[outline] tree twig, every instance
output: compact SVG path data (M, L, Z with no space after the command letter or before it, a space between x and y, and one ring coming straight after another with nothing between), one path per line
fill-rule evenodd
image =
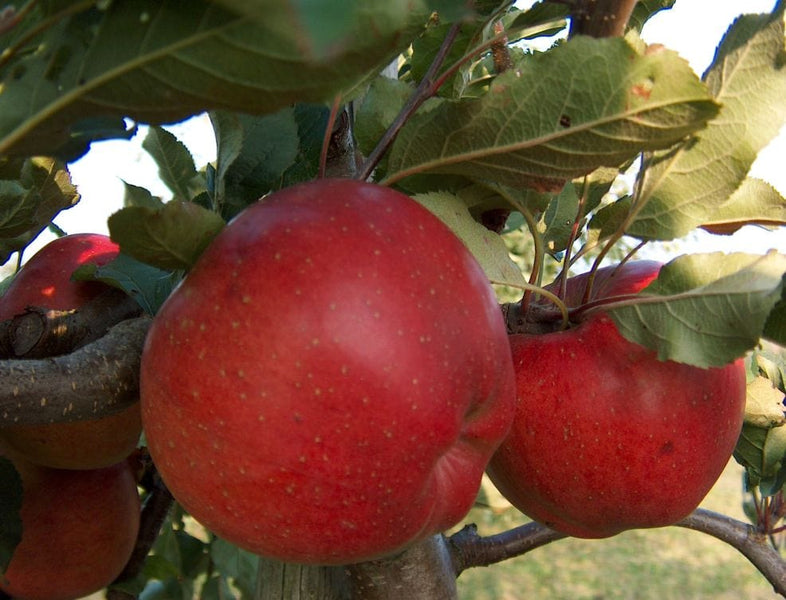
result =
M441 81L435 79L437 72L445 60L451 47L459 33L461 24L456 22L449 30L438 52L418 86L396 118L364 162L357 177L358 180L365 181L370 177L382 157L390 147L403 126L412 114L428 99L434 95L439 88Z
M532 522L501 533L485 537L478 535L476 525L472 524L466 526L452 536L448 540L449 549L456 576L460 575L465 569L481 566L488 566L526 553L537 548L568 536L535 522Z
M174 501L172 496L151 463L148 478L151 482L151 487L141 513L139 533L132 553L126 565L120 575L116 578L115 583L120 583L135 578L141 572L148 554L158 537L162 525ZM107 593L107 600L133 600L134 597L121 589L110 587Z
M786 563L777 550L768 543L766 534L758 531L753 525L747 524L727 516L704 509L698 509L675 525L705 533L734 547L750 561L762 574L779 594L786 597Z
M119 412L138 400L139 370L142 347L151 321L150 317L138 317L115 325L104 337L72 353L54 358L23 360L15 359L0 361L0 381L4 382L0 389L0 425L44 424L97 418Z

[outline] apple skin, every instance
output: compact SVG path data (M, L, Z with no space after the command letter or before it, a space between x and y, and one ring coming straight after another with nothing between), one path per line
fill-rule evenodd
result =
M154 319L141 360L141 396L143 421L150 453L169 489L186 510L214 533L250 551L284 561L315 564L347 564L389 555L457 523L473 505L487 461L509 429L515 392L511 356L501 311L482 269L454 233L409 197L381 186L349 180L321 180L279 191L240 214L213 242Z
M129 455L137 445L141 430L141 417L138 402L127 409L99 420L85 420L65 423L0 427L0 439L7 448L7 452L38 464L55 468L86 469L100 468L117 463ZM65 236L50 242L29 259L0 299L0 322L23 313L29 307L63 310L77 309L107 289L104 283L72 281L70 276L80 266L91 263L103 265L117 257L120 248L105 235L84 233Z
M741 430L745 401L745 371L741 360L721 368L703 369L670 361L659 361L655 353L622 337L608 314L594 312L575 328L543 335L510 335L517 382L517 405L512 430L490 462L488 473L495 486L517 508L536 521L574 537L604 538L629 529L671 525L694 511L715 483L731 456ZM591 299L637 293L658 275L660 263L639 261L625 264L618 272L612 266L599 270ZM568 280L567 302L570 307L579 306L588 280L586 274Z
M0 590L18 600L71 600L89 595L106 587L121 573L133 550L138 532L140 519L140 500L131 466L125 461L103 469L81 471L52 469L13 458L14 465L22 478L23 493L21 511L23 534L5 572L0 571Z

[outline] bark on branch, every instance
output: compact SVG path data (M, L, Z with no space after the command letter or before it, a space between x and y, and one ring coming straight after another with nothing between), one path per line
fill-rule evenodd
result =
M779 594L786 597L786 562L780 554L770 543L766 534L758 531L753 525L747 524L727 516L703 509L698 509L690 515L675 525L698 531L712 536L734 547L748 559L762 574Z
M636 4L636 0L579 0L572 2L570 36L579 35L588 35L596 38L622 36Z
M567 536L537 523L533 522L502 533L486 537L478 536L476 525L468 525L448 539L451 558L457 575L471 567L486 566L515 557ZM698 509L674 525L708 534L734 547L748 559L762 574L779 594L786 597L786 563L777 550L770 544L766 535L753 526L724 515L703 509Z
M118 323L103 337L69 354L52 358L24 360L15 359L0 361L0 425L42 424L98 418L119 412L138 400L140 359L144 340L151 322L150 317L140 317Z
M103 336L111 326L127 319L141 315L142 311L136 301L119 289L107 288L108 289L77 310L69 311L50 310L37 307L29 307L27 311L6 321L0 322L0 359L17 358L33 359L56 356L71 352Z

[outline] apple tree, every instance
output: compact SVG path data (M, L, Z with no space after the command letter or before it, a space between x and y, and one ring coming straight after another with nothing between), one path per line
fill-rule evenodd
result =
M750 165L786 122L783 1L766 14L743 14L728 26L710 67L699 77L676 52L640 38L644 23L675 0L543 0L525 8L506 0L315 1L33 0L10 2L0 14L0 259L16 266L0 290L0 597L67 600L102 590L111 598L457 598L457 578L468 569L502 562L568 536L603 539L629 529L675 526L701 531L739 550L779 594L786 596L786 563L781 555L786 514L786 256L777 252L689 254L658 262L637 257L649 243L682 239L698 229L722 237L746 226L777 228L786 224L786 200L770 185L749 175ZM127 183L123 208L108 218L109 235L64 232L53 221L80 200L68 168L100 140L131 138L148 125L144 142L172 196L167 200ZM466 514L491 485L533 522L495 535L481 536ZM749 523L699 506L732 457L744 467ZM216 160L197 166L188 148L163 126L207 113L215 135ZM58 237L36 254L28 246L47 229Z

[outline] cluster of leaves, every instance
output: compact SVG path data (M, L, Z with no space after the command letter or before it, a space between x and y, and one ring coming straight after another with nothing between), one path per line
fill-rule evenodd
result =
M750 165L786 120L783 2L770 14L741 16L728 30L709 69L699 78L676 52L643 44L637 33L652 14L673 4L667 1L638 2L625 38L574 37L539 53L527 44L532 38L562 36L568 25L567 3L543 1L524 11L499 0L372 0L344 2L340 12L329 2L218 0L213 2L51 0L12 5L0 24L0 262L21 251L63 210L79 200L64 166L85 152L93 140L134 136L125 118L152 125L145 142L174 198L165 203L142 188L126 185L126 207L110 218L108 227L124 253L106 267L83 269L77 276L101 280L126 290L152 315L226 222L265 194L318 176L338 105L348 105L351 162L359 175L408 192L440 217L469 245L493 282L525 290L541 284L548 256L568 270L580 257L599 263L626 239L638 244L680 238L698 227L721 236L748 224L786 225L786 199L765 182L747 177ZM623 300L606 306L625 336L657 350L661 357L705 367L725 364L756 347L762 339L786 346L786 256L697 255L675 259L648 289L646 302ZM737 457L748 469L750 483L773 495L786 484L783 412L767 391L766 407L751 413ZM242 558L228 556L220 542L193 539L176 519L158 542L147 576L169 582L205 570L204 564L236 564L234 585L243 589ZM185 118L208 110L218 144L216 162L199 170L185 146L159 125ZM497 210L533 241L528 279L511 259L502 237L482 224L484 216ZM633 166L638 174L630 193L612 194L616 180ZM756 372L783 392L782 361ZM227 581L207 576L206 589L221 588ZM395 76L379 75L393 60Z

